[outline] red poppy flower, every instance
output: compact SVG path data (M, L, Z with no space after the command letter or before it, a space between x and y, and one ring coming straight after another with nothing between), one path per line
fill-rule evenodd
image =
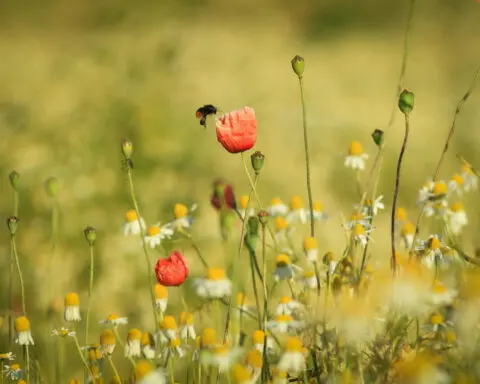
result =
M247 106L240 109L236 110L219 117L216 124L217 139L228 152L233 153L243 152L253 147L256 141L257 135L257 122L254 110Z
M156 276L159 283L165 286L179 286L184 282L188 275L189 271L187 261L181 253L177 251L173 251L168 258L164 259L159 259L155 267Z
M231 209L236 209L236 202L234 192L232 186L223 179L216 179L213 184L213 193L210 200L213 207L217 210L224 208Z

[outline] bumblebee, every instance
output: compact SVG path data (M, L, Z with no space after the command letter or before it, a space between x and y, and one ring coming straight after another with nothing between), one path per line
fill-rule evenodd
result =
M215 115L217 112L217 108L214 106L210 104L201 107L197 109L196 114L195 114L198 119L200 119L200 125L204 126L206 129L206 120L209 115Z

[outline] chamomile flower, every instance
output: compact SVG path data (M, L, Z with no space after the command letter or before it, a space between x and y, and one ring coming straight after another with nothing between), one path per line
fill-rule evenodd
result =
M371 217L370 216L366 216L361 212L354 212L351 216L349 221L346 224L346 228L351 230L358 224L359 224L366 228L370 228L371 227L369 219L371 219Z
M163 356L167 356L169 355L177 358L181 358L185 356L185 352L183 348L181 346L181 342L180 338L176 338L169 340L168 344L164 349L162 354Z
M238 292L237 295L237 308L239 311L246 312L253 312L251 311L255 309L254 307L253 309L243 292Z
M34 342L31 333L29 320L24 316L20 316L15 319L14 325L16 336L15 342L21 345L34 345Z
M395 224L397 227L401 227L402 224L408 221L408 216L406 211L405 208L401 207L397 207L395 213Z
M154 338L152 334L148 332L144 332L141 337L140 343L141 345L141 349L142 353L146 359L151 359L155 358L155 342Z
M444 181L437 181L428 183L428 187L423 187L426 188L417 202L419 204L424 204L424 211L426 216L429 217L434 215L438 216L442 216L445 214L447 205L447 199L449 191L448 186Z
M116 345L116 338L112 330L108 329L106 329L101 333L100 338L100 350L103 356L110 355L114 352Z
M282 216L286 216L289 210L288 206L282 202L282 200L278 198L273 198L270 205L266 208L267 213L268 212L269 216L273 217Z
M6 352L8 353L1 353L0 356L0 362L12 361L14 360L16 356L11 352Z
M471 190L476 190L478 186L478 177L474 172L470 164L464 163L462 166L461 171L461 175L464 181L464 190L467 192Z
M447 305L452 304L458 293L455 289L447 287L445 284L437 280L433 284L431 290L431 301L434 305L439 306Z
M53 329L51 332L51 336L59 336L63 338L67 337L75 337L76 335L76 331L67 329L68 328L62 327L59 329Z
M324 264L327 268L327 272L331 277L335 272L336 268L338 264L338 261L335 260L332 252L327 252L324 256L322 260Z
M81 347L81 350L83 350L87 351L87 358L91 367L98 363L98 361L102 359L102 354L100 349L100 345L96 343L92 344L91 344Z
M279 242L285 242L287 239L288 231L290 230L289 227L289 223L286 218L285 218L281 216L277 216L274 220L275 232L275 237L278 243Z
M368 240L370 237L369 233L373 230L371 229L367 229L361 224L357 224L353 227L352 231L352 235L355 242L358 243L362 244L364 248L368 242Z
M212 328L205 328L202 333L201 337L199 337L199 345L200 349L209 349L213 348L218 345L217 336L216 331Z
M312 207L314 221L328 220L328 215L324 212L323 207L323 206L320 202L316 201L317 202L313 202ZM307 211L307 219L310 215L310 211Z
M167 287L164 286L158 283L156 283L154 287L155 303L156 308L158 312L164 313L167 307L168 301L168 292Z
M252 335L252 344L254 348L263 353L264 352L265 342L265 333L261 330L255 330ZM267 331L266 343L266 347L267 353L273 352L275 349L275 343L272 337L270 337Z
M253 207L248 208L248 212L247 209L249 201L249 197L246 195L244 195L240 197L238 206L239 206L238 210L242 218L245 219L245 217L251 217L255 215L255 211Z
M307 237L304 239L303 246L304 252L306 257L308 261L312 263L316 263L318 258L318 245L316 239L313 237Z
M295 195L291 197L290 204L290 211L287 216L287 220L290 224L291 223L299 222L303 224L306 223L307 219L307 212L305 209L303 201L299 196Z
M282 371L288 372L293 374L297 374L304 370L306 365L306 361L305 356L303 352L303 346L301 340L297 337L289 337L286 342L286 345L283 353L280 358L278 369Z
M153 365L147 360L141 360L136 363L135 372L135 382L138 384L166 384L167 382L163 373L159 371L154 369Z
M304 284L306 290L307 289L317 289L318 285L318 281L316 275L315 270L311 269L305 269L302 274L298 278L299 281Z
M20 380L23 372L19 364L13 364L9 365L5 365L4 368L3 374L5 374L5 376L11 380Z
M290 280L296 275L295 268L299 268L295 266L291 263L290 257L287 254L283 253L276 256L275 261L275 268L274 277L275 281L286 280Z
M232 284L230 280L226 277L226 273L224 269L220 268L210 268L207 272L207 276L204 278L199 278L194 281L194 285L197 295L205 299L217 299L232 295L231 294Z
M141 356L141 343L142 333L138 328L133 328L128 331L127 336L125 347L125 357L137 358Z
M169 224L162 226L159 224L153 225L148 227L146 231L146 235L144 239L145 243L151 248L153 249L161 244L162 240L166 238L169 239L174 235L174 231L171 225Z
M254 382L258 379L261 373L263 362L263 353L258 350L254 348L250 350L247 354L245 358L245 365L250 372L252 376Z
M355 170L365 170L365 161L368 157L368 154L364 153L362 146L358 141L353 141L350 145L348 150L348 154L345 158L344 165L348 168Z
M428 324L426 324L425 328L429 331L433 332L437 332L442 328L446 327L446 325L444 317L439 313L434 313L429 317L429 321Z
M99 321L100 324L106 325L110 325L114 327L118 326L119 325L123 325L128 324L128 318L126 317L119 317L118 315L114 314L110 314L106 319L102 320Z
M180 336L182 340L186 340L187 341L190 339L195 340L196 338L196 332L194 326L194 319L192 314L190 313L185 312L181 312L180 317Z
M178 330L177 324L175 318L172 316L165 316L160 322L160 329L162 333L161 332L160 338L162 342L162 343L168 340L171 340L177 338Z
M460 202L454 202L447 211L447 215L446 217L448 222L448 226L454 235L458 235L462 231L463 227L468 224L468 219L462 203Z
M404 246L406 249L410 249L412 247L415 236L415 232L416 230L414 224L408 221L406 221L402 226L400 232L401 237L403 241Z
M79 303L79 297L77 293L71 292L66 295L64 299L64 318L66 322L77 322L81 321Z
M376 216L380 210L384 210L385 206L383 202L382 203L383 198L383 195L380 195L374 200L367 199L365 202L365 206L367 211L366 216Z
M277 315L274 319L267 322L267 328L277 332L282 333L294 332L304 327L304 322L295 320L293 318L291 315Z
M231 366L235 363L242 354L242 350L238 348L231 348L226 345L221 345L209 349L205 349L200 352L200 360L203 365L217 367L220 373L228 371Z
M172 224L174 228L179 228L179 229L192 227L191 226L193 222L193 218L191 214L195 211L197 207L196 204L192 205L190 209L185 205L180 203L176 203L173 210L175 219L171 224Z
M276 307L275 311L275 315L291 315L295 313L297 311L303 308L303 305L297 301L288 296L283 296L280 300L279 304Z
M140 233L141 232L141 228L145 229L146 227L145 221L141 218L139 219L135 210L128 210L125 215L125 221L123 229L124 233L125 236L132 235L136 235Z
M450 194L454 192L456 192L458 196L461 196L463 192L464 188L464 181L463 177L459 174L458 173L453 175L452 179L448 182L448 190Z
M437 235L430 235L427 241L420 241L419 245L416 249L422 256L422 263L429 268L433 268L437 264L441 267L445 261L449 261L449 259L445 259L445 252L449 250L450 248L443 244L440 240Z
M254 384L255 382L249 369L248 369L244 366L240 364L235 364L232 369L232 375L233 379L236 384Z

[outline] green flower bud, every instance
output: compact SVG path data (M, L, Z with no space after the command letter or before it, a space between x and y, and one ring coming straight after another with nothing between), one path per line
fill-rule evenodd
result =
M269 215L267 211L263 210L261 210L258 214L258 219L261 225L264 227L267 225L268 221L268 217Z
M125 159L129 160L131 157L133 150L133 145L131 141L127 138L124 138L121 143L121 149Z
M50 178L46 180L45 185L46 191L49 196L54 198L57 197L58 193L59 186L58 183L58 179L54 177L50 177Z
M375 129L371 136L373 140L377 146L381 146L381 145L383 142L384 135L384 131L383 131L379 129Z
M255 151L251 156L251 163L256 175L259 175L262 168L264 164L264 162L265 156L259 151Z
M17 190L19 182L19 178L20 176L14 169L9 175L10 183L13 189L16 190Z
M7 225L11 235L13 235L15 234L17 229L18 223L21 220L15 216L9 216L6 221L7 223Z
M304 72L305 64L304 58L298 55L296 55L291 61L292 68L296 75L300 78L302 78Z
M258 234L259 225L259 221L255 216L248 218L247 225L247 233L252 234Z
M403 90L400 95L399 98L398 105L401 112L405 114L409 114L412 111L414 107L414 94L411 92L407 90Z
M90 226L89 226L84 229L84 232L86 239L91 246L94 245L96 238L96 229Z
M255 217L251 217L248 219L247 226L247 232L244 238L245 245L249 251L254 252L259 240L258 233L259 222L257 218Z

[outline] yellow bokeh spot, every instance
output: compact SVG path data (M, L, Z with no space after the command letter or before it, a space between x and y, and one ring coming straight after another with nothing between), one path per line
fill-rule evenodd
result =
M439 281L435 281L432 287L432 292L435 294L444 294L447 292L447 288L444 284Z
M262 368L263 360L262 354L259 350L255 349L251 349L248 353L246 357L246 363L251 366L255 369L260 369Z
M365 235L365 228L362 224L358 223L356 224L355 224L353 228L353 232L355 236L360 236Z
M348 154L351 156L361 156L363 153L363 149L361 144L357 141L353 141L350 145L348 150Z
M202 347L210 347L216 343L217 339L216 331L212 328L205 328L202 334L201 343Z
M149 237L153 237L159 234L160 232L160 227L156 225L154 225L147 228L147 234Z
M401 229L401 236L406 237L404 236L410 235L414 235L415 233L415 227L411 222L407 222L405 223L404 223Z
M252 339L253 344L264 344L265 338L265 334L264 332L260 330L257 330L253 332Z
M17 333L21 332L25 332L30 330L30 323L26 316L20 316L16 318L14 324L15 330Z
M135 210L128 210L125 215L125 218L127 222L131 223L137 220L137 215Z
M278 216L276 217L275 218L275 227L277 231L281 231L286 229L288 226L288 222L284 217Z
M290 265L291 263L289 256L286 254L280 254L276 256L275 261L276 265L279 266L286 265Z
M463 177L459 174L455 174L452 178L452 182L453 181L459 186L463 185L464 181Z
M317 242L315 238L313 237L306 237L303 244L304 248L305 251L309 250L313 250L318 248Z
M248 305L248 301L243 292L238 292L237 295L237 302L238 306Z
M226 275L226 273L224 269L220 268L209 268L207 272L207 279L210 280L216 281L225 279Z
M452 209L450 210L457 213L460 212L464 210L464 207L462 203L460 202L456 202L452 204L450 209Z
M158 299L167 299L168 297L168 291L166 287L158 283L156 284L155 285L154 290L155 298Z
M77 293L72 292L65 295L64 302L65 307L78 307L79 305L79 297Z
M152 364L147 360L141 360L136 363L135 370L135 376L137 381L141 380L144 377L151 372L152 372L153 368Z
M291 302L292 300L292 298L288 296L284 296L280 299L280 303L283 304L287 304Z
M247 209L248 204L249 200L249 197L246 195L244 195L240 197L239 204L242 209Z
M320 202L316 201L318 202L313 202L312 207L313 207L313 211L318 212L322 212L323 210L323 206Z
M297 210L302 209L304 208L304 204L302 199L297 195L293 195L290 201L290 206L291 210Z
M407 215L406 210L402 207L400 207L396 209L395 218L398 221L403 221L407 219Z
M189 325L193 324L193 315L184 311L182 311L180 315L180 324L185 325L185 324L189 324Z
M232 374L233 378L236 383L249 382L250 382L251 378L251 374L247 368L240 364L235 364L232 369Z
M441 314L435 313L437 314L433 314L430 318L430 324L434 325L438 325L443 323L443 316Z
M433 190L433 194L437 196L439 196L446 195L448 192L448 188L447 184L443 181L439 181L434 184Z
M176 219L178 219L186 217L188 213L188 209L184 204L178 203L174 205L174 215Z

